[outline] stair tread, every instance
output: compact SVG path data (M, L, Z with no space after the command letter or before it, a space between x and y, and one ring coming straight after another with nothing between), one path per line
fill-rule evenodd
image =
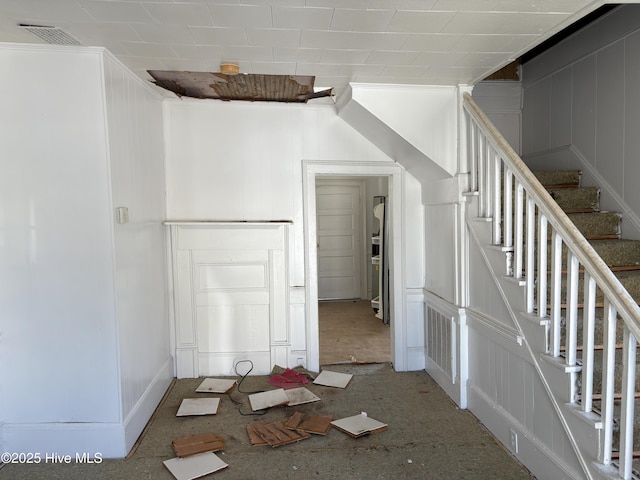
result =
M538 170L532 172L544 186L550 186L552 185L556 187L563 186L576 186L580 184L581 174L580 170Z
M598 212L600 209L600 189L596 187L559 188L552 186L546 188L558 205L566 212Z

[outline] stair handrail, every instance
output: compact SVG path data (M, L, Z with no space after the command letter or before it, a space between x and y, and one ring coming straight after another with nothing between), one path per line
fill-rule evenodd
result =
M470 94L464 92L464 108L475 120L479 129L483 132L486 138L527 192L535 201L537 206L545 215L554 229L559 232L565 243L573 252L588 272L594 278L605 295L614 306L636 338L640 339L640 309L638 305L606 264L586 239L520 157L479 107Z
M524 319L533 319L545 328L547 339L545 351L531 352L537 372L544 376L537 357L562 368L569 376L568 390L555 391L545 382L548 393L555 399L553 403L588 478L594 478L590 469L609 470L608 476L627 480L633 477L634 404L637 352L637 341L640 337L640 307L589 242L491 122L468 93L463 93L462 111L468 116L466 146L470 180L468 195L478 195L478 216L492 223L492 243L500 247L510 258L505 274L525 287ZM594 352L596 295L597 287L604 294L602 385L602 397L600 410L601 432L597 446L580 444L572 432L560 404L576 406L585 416L594 415L593 403L595 356ZM622 391L619 423L620 429L618 466L614 466L614 407L616 364L616 323L618 315L623 321L622 368ZM582 359L578 357L579 289L580 264L584 270L583 315L583 344ZM566 264L567 278L564 308L561 281L563 246L567 249ZM548 225L551 225L551 268L547 269ZM547 302L548 273L551 296ZM577 381L578 371L582 376L581 387Z

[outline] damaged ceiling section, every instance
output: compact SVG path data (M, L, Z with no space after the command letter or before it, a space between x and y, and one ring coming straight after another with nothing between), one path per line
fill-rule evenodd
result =
M199 99L214 99L226 101L234 100L276 102L305 103L311 99L332 96L332 88L316 92L314 90L315 76L247 74L230 75L216 72L200 72L148 70L149 75L154 79L153 83L160 87L172 92L179 97L189 97Z

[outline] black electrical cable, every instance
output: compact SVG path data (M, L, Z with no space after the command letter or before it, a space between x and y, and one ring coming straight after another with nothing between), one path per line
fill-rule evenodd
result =
M254 367L252 360L241 360L235 363L234 368L236 375L241 377L241 378L237 385L237 389L239 393L250 394L263 392L265 390L251 391L242 391L240 388L241 384L253 369ZM239 413L243 416L257 416L267 414L266 409L253 413L243 413L242 410L243 402L233 399L230 392L227 394L232 402L237 405L237 409ZM241 363L246 363L247 361L250 365L250 369L243 375L238 374L238 365Z

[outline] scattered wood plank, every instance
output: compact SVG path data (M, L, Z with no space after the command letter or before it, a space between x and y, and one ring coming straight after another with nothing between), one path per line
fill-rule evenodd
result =
M253 433L257 434L261 438L268 444L273 447L276 447L300 441L305 439L310 438L310 433L289 429L281 422L273 422L275 423L259 424L255 424L251 425ZM249 433L249 425L247 429Z
M236 385L236 380L226 379L207 378L197 387L196 392L203 393L230 393Z
M355 438L370 434L373 434L381 432L387 429L387 424L380 422L369 417L363 411L363 413L331 422L332 425L339 430L344 432Z
M215 452L224 449L224 439L221 437L212 433L203 433L205 434L193 435L179 438L172 441L173 448L177 456L182 458L200 453L211 452Z
M346 388L351 381L354 375L342 373L323 370L316 378L313 383L315 384L339 388Z
M314 434L325 435L330 428L333 417L326 415L319 415L307 414L300 412L296 412L293 416L286 421L284 425L288 428Z
M266 409L271 407L287 405L289 403L289 399L286 394L283 388L252 394L248 396L251 407L253 411Z

